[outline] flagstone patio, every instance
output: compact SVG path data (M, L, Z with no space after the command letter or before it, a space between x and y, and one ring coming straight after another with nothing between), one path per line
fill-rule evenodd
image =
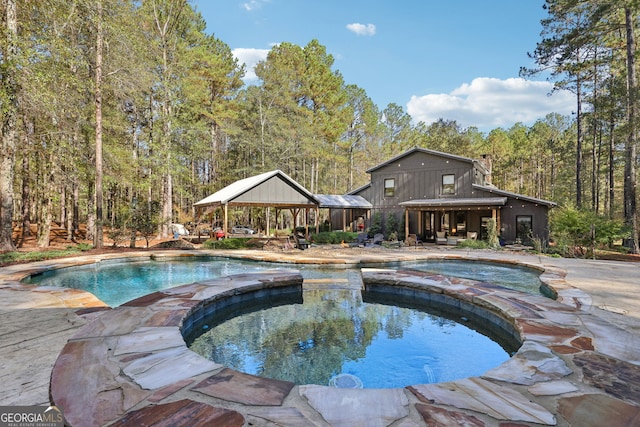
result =
M23 268L2 269L0 289L26 294L36 292L55 294L74 334L57 357L51 378L51 401L61 408L72 426L139 425L161 422L170 425L263 426L419 426L423 425L460 426L611 426L640 425L640 337L593 314L591 297L564 281L564 270L507 257L503 260L545 270L541 278L557 300L501 288L494 285L410 271L364 268L361 273L366 287L383 291L398 291L421 298L434 298L481 313L490 323L510 325L524 344L510 360L478 377L437 384L417 384L402 389L352 390L313 385L297 386L288 382L246 375L201 358L186 347L180 331L189 321L228 299L249 298L263 292L299 292L303 278L295 271L240 275L177 287L145 296L114 309L107 309L94 299L80 297L79 291L34 288L14 282L26 273ZM394 256L403 260L433 257L487 258L487 255L417 251ZM370 265L390 261L391 253L356 259L332 259L336 262ZM30 272L70 264L70 260L27 267ZM255 257L283 259L283 255L256 252ZM72 312L69 307L85 307Z

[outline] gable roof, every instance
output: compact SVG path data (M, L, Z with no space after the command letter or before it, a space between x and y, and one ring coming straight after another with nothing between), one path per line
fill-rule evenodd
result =
M194 204L195 207L216 206L230 204L241 206L318 206L318 199L298 183L279 169L236 181Z
M371 187L371 182L369 182L359 187L348 192L347 195L356 195L361 192Z
M490 174L485 165L480 162L480 161L465 157L455 155L434 150L425 149L424 148L415 147L407 151L396 156L365 171L367 173L371 173L381 168L397 162L402 159L418 152L426 154L459 161L471 164L478 167L486 175Z

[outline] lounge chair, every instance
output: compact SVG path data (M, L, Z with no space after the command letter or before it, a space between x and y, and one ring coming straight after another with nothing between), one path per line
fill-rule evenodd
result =
M436 236L435 243L438 244L446 245L447 243L446 231L436 231Z

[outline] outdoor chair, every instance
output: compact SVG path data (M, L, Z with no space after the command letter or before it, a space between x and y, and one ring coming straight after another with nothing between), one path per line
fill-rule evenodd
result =
M446 233L445 231L436 231L436 236L435 243L438 244L445 245L447 244L447 240Z
M295 247L301 250L303 250L309 247L309 242L302 236L298 235L298 233L294 232L291 236L293 239L295 243Z
M384 240L384 235L382 234L375 234L373 240L373 244L376 245L376 244L381 245Z
M405 245L408 246L412 246L417 247L417 245L423 245L423 242L418 238L416 234L409 234L406 240L405 241Z

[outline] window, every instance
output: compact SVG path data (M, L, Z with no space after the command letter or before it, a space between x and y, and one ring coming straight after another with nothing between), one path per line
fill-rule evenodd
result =
M441 194L450 195L456 194L455 193L455 175L451 174L445 174L447 175L442 175L442 187Z
M394 197L395 195L395 179L391 178L384 180L384 196L387 197Z
M516 239L517 243L530 244L532 236L532 216L516 216Z

